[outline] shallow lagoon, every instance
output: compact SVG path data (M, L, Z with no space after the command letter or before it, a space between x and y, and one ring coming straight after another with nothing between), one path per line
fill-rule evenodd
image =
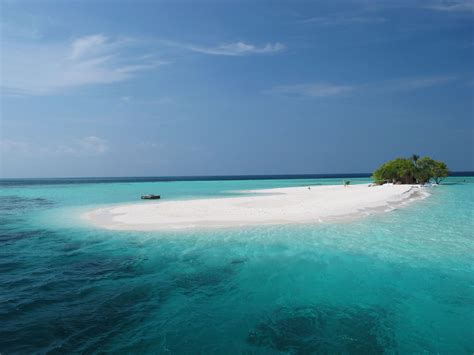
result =
M391 353L443 353L471 354L474 348L474 278L473 274L474 236L474 177L453 177L435 189L429 198L391 212L348 223L334 224L261 227L191 232L114 232L92 228L78 218L81 212L102 205L136 201L141 194L158 193L168 199L235 195L237 190L318 184L341 184L341 179L145 182L70 183L66 180L53 184L2 184L0 195L0 351L6 353L86 351L188 353Z

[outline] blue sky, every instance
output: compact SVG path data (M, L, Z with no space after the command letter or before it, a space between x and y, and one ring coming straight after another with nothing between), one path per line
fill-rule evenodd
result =
M474 1L271 1L1 1L1 177L214 175L370 172L385 160L414 153L445 161L452 170L474 170Z

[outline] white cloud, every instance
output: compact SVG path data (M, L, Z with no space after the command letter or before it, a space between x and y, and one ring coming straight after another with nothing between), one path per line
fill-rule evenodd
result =
M409 90L414 90L432 87L445 84L453 81L457 79L457 76L449 75L451 76L445 75L447 76L435 76L425 77L409 78L405 78L394 80L387 81L384 85L385 89L392 90L402 90L400 91Z
M282 85L276 86L268 90L264 91L264 93L293 97L303 97L320 98L342 96L348 95L363 91L366 93L375 94L387 92L402 91L407 91L425 89L450 83L459 79L459 77L454 75L446 75L442 76L434 76L396 79L370 83L356 84L340 84L318 83L309 83L290 85Z
M452 0L450 1L437 1L430 5L425 6L425 8L437 11L448 12L474 12L474 0Z
M114 83L132 78L139 72L156 68L165 63L154 59L123 55L132 47L133 41L125 39L111 39L101 34L81 37L69 42L55 43L39 42L3 42L3 53L2 57L3 75L1 86L3 94L36 95L47 94L67 88L86 85Z
M101 154L106 153L109 149L108 141L104 139L94 136L90 136L82 138L78 142L79 152L83 154Z
M76 39L72 44L72 49L71 58L78 58L86 54L88 54L98 49L103 48L106 43L107 39L104 35L100 34L86 36Z
M354 90L356 88L354 86L346 85L340 85L324 83L309 83L305 84L285 85L276 86L265 92L267 93L287 96L298 97L308 97L319 98L326 97L339 96L347 94Z
M0 156L4 154L18 153L22 154L30 152L29 151L29 145L26 143L22 141L15 140L9 139L1 139L0 142Z
M71 140L68 144L40 144L36 142L29 142L20 140L8 139L4 139L0 140L0 150L1 154L6 154L13 155L17 154L31 156L44 156L48 157L57 156L64 156L87 157L102 155L106 153L110 150L109 142L102 138L95 136L87 136L85 137Z
M419 9L424 9L448 13L470 13L474 11L474 0L412 0L410 1L395 1L377 2L376 7L371 6L372 9L376 8L380 10L387 9L392 9L403 8L410 9L414 8Z
M122 96L121 98L120 96L120 101L124 104L148 105L153 105L170 104L176 102L173 98L165 96L164 97L152 98L145 98L129 96Z
M377 16L369 17L371 16L343 16L339 15L337 16L314 17L303 20L298 22L305 24L312 24L324 26L331 26L359 24L375 24L388 22L386 18Z
M196 52L198 52L213 55L238 56L248 55L253 54L267 54L279 52L285 50L286 48L284 45L278 42L274 43L267 43L263 45L259 46L242 42L238 42L223 44L213 47L206 47L202 46L190 45L168 42L169 44Z
M48 150L53 154L62 155L69 155L78 157L102 155L110 150L109 144L107 140L94 136L87 136L82 138L73 140L71 144L52 147Z

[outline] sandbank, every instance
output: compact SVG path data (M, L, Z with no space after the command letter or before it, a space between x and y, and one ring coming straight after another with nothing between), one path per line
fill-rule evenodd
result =
M99 227L114 230L132 230L141 231L164 230L184 230L196 228L218 228L263 225L303 223L316 223L347 220L362 217L376 213L387 212L416 200L426 197L428 193L425 188L415 185L394 185L370 186L366 183L345 187L341 185L310 186L244 191L242 196L185 200L169 200L112 206L91 211L82 216L90 222Z

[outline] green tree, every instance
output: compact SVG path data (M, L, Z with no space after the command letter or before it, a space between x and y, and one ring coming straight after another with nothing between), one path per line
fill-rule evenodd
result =
M390 182L397 183L402 183L406 184L415 182L415 167L410 159L398 158L385 163L374 172L372 178L378 183Z
M447 177L449 176L449 171L447 165L443 162L437 161L436 160L432 170L432 176L436 183L438 184Z
M404 158L398 158L385 163L375 170L372 177L376 183L381 184L388 182L407 184L419 183L424 184L428 182L432 179L437 183L441 182L445 178L450 174L445 163L434 160L429 157L421 157L414 155L408 159Z
M417 167L416 171L415 178L418 183L423 184L427 183L433 176L433 168L435 161L432 159L428 157L424 157L420 159L419 159L417 163Z
M445 178L449 175L449 170L444 162L437 161L428 157L424 157L419 159L417 165L417 170L416 179L419 183L423 184L428 182L432 179L438 184Z

